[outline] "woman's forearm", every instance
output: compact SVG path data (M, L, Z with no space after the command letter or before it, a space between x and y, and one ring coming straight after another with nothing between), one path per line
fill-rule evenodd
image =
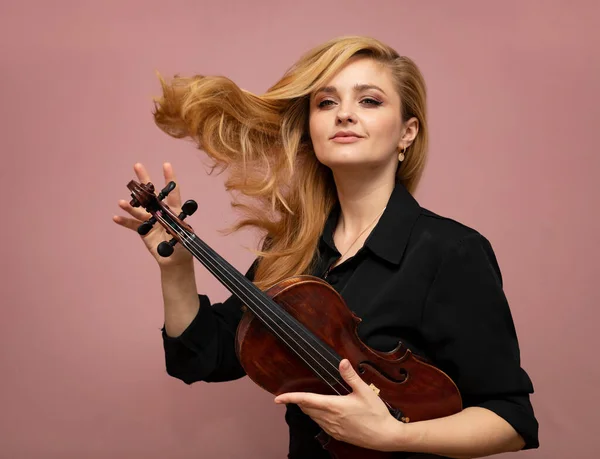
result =
M175 337L179 336L190 324L197 315L199 307L199 303L193 261L189 264L161 269L161 279L164 307L164 314L165 330L168 336Z
M470 407L454 415L442 418L405 424L397 422L389 444L384 438L385 450L400 451L421 452L462 459L482 457L500 453L521 450L524 445L524 440L506 421L492 411L479 407Z

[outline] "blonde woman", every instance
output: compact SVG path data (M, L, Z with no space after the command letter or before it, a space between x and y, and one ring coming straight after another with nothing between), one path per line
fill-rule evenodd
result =
M169 84L161 79L163 90L154 114L157 125L172 137L192 139L214 162L214 166L227 171L227 187L246 199L233 204L245 214L232 231L249 225L264 234L264 242L246 276L263 290L287 277L302 273L318 276L330 283L362 321L358 334L369 347L388 352L401 341L430 360L453 379L462 394L464 409L455 415L432 420L404 423L396 420L351 366L342 361L340 373L354 391L349 395L334 396L306 393L281 394L274 401L287 404L286 418L290 433L289 459L331 457L314 437L322 430L337 439L366 448L398 452L397 457L478 457L538 447L538 425L529 398L534 386L521 366L517 338L493 249L487 239L476 230L422 208L413 196L426 163L428 136L425 83L416 63L379 41L366 37L341 37L310 50L265 94L258 96L242 89L225 77L175 77ZM242 302L234 296L215 304L197 290L192 256L178 244L170 258L159 257L155 247L170 238L158 224L142 240L160 265L165 313L163 336L167 373L189 384L198 381L228 381L245 375L234 351L234 334L242 313ZM131 217L114 216L115 223L134 230L150 215L122 200L119 204ZM179 186L166 200L171 207L181 208ZM134 165L140 182L151 181L142 164ZM165 181L176 180L171 165L164 164Z

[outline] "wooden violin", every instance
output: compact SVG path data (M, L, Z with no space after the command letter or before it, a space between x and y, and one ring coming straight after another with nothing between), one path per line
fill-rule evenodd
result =
M185 202L178 216L162 201L176 186L171 181L156 197L152 183L141 184L133 180L127 186L132 195L131 205L135 207L143 206L151 215L150 219L139 226L138 233L146 234L156 222L160 223L173 238L158 245L157 251L162 256L169 256L173 251L173 247L178 241L233 294L247 307L236 332L236 350L238 359L250 379L265 390L275 395L297 391L333 395L347 395L352 391L339 374L339 363L346 357L364 381L379 395L395 418L404 423L443 417L457 413L463 408L459 390L449 376L411 351L401 342L391 352L381 352L370 348L361 341L357 333L357 326L361 320L349 309L341 296L326 282L314 276L300 275L285 279L265 291L261 290L198 237L183 220L197 209L197 205L192 199ZM317 438L334 459L390 459L394 453L371 450L336 440L322 431Z

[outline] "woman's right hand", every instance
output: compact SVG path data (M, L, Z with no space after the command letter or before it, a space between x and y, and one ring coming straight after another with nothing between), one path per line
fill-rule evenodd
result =
M172 237L158 221L146 235L140 236L146 247L150 253L158 263L161 269L189 265L193 266L193 255L179 243L175 244L173 253L168 257L163 257L157 253L157 247L161 242L171 240ZM137 233L137 229L144 221L148 220L151 216L143 207L133 207L129 204L129 200L119 200L118 206L130 215L130 217L114 215L113 221L123 227L131 230ZM173 169L170 163L163 163L163 169L165 184L174 181L178 184L172 192L165 198L165 202L176 215L180 213L182 204L179 184L177 183ZM145 183L152 182L146 170L142 164L136 163L133 168L140 183ZM156 189L162 188L154 183Z

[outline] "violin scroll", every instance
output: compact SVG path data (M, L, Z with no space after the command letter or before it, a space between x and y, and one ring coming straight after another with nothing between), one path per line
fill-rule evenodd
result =
M149 212L151 212L150 208L155 201L159 202L168 196L169 193L175 189L176 185L175 181L170 181L160 192L158 196L155 195L155 186L150 181L146 184L140 184L133 180L129 182L128 187L131 190L132 198L129 204L133 207L144 207Z

